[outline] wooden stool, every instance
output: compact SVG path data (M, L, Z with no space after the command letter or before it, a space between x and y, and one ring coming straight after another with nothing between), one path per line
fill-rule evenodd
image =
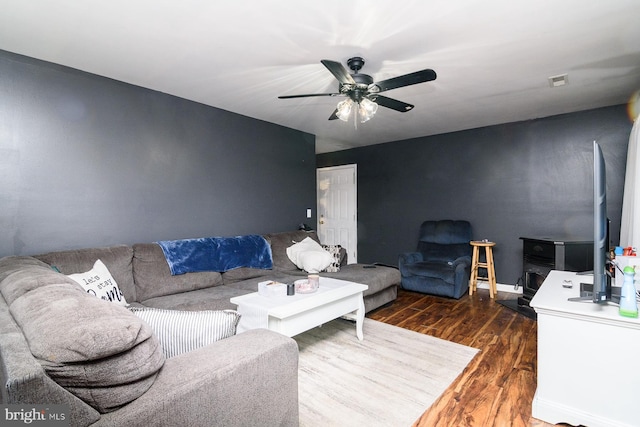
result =
M490 296L493 299L497 291L494 265L492 249L495 244L494 242L482 241L471 241L470 243L473 248L473 251L471 267L471 273L469 287L469 295L473 295L473 292L477 290L477 282L479 278L488 280L489 284ZM479 247L485 247L485 262L480 262L479 255ZM487 271L487 277L482 277L478 276L478 268L485 268Z

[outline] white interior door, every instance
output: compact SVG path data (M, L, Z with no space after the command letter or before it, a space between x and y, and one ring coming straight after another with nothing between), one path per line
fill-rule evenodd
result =
M348 251L348 263L357 263L357 164L342 166L322 168L317 169L317 205L318 221L317 228L319 237L322 243L327 244L340 245Z

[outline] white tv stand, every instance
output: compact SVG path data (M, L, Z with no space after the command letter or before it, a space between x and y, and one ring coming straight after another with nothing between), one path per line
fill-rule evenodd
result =
M568 298L580 296L580 282L592 283L592 275L581 275L571 272L552 270L530 303L537 313L538 339L537 387L532 406L532 416L549 423L566 423L574 425L629 427L640 425L640 408L637 397L640 381L640 320L623 317L618 314L618 306L585 302L569 302ZM563 280L571 280L573 288L563 287Z

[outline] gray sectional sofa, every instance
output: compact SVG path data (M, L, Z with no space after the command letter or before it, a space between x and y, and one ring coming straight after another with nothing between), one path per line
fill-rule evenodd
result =
M201 272L172 276L161 248L151 243L62 251L33 256L15 256L0 259L0 378L4 385L1 391L1 403L40 404L63 404L69 406L71 426L125 426L298 425L297 345L293 339L262 329L248 331L165 360L158 340L149 326L125 307L105 302L88 294L66 275L89 271L98 258L105 264L129 303L141 306L192 311L236 308L228 301L231 297L257 291L258 282L265 280L292 281L305 275L286 256L286 247L307 237L317 238L316 234L299 231L264 235L272 248L273 270L239 268L225 272ZM365 309L369 311L395 300L401 276L396 268L379 266L370 269L355 264L342 266L339 272L320 274L370 285L365 297Z
M295 231L267 234L263 236L271 245L274 269L268 270L249 268L239 268L222 273L189 273L183 276L171 276L163 252L156 243L133 244L133 272L136 293L132 300L151 307L191 310L210 309L233 309L237 307L228 301L231 297L257 291L258 281L273 280L290 283L302 277L306 277L307 273L299 269L287 256L286 248L309 237L319 242L316 232ZM369 288L364 294L365 311L368 312L395 300L401 277L397 269L384 266L366 269L364 264L347 264L344 257L339 271L334 273L322 272L321 276L367 284ZM190 274L203 275L196 281L187 279ZM53 257L44 257L48 261L53 261Z

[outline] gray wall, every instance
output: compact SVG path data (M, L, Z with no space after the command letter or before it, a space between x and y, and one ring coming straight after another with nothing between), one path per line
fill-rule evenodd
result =
M315 223L315 218L306 220L306 208L315 208L315 136L171 96L71 69L0 51L0 256L28 254L61 249L208 236L224 236L294 230L300 222Z
M592 141L597 140L602 146L607 168L608 206L612 239L617 245L619 237L623 186L628 140L632 124L627 116L625 106L617 106L529 121L377 145L318 155L317 166L322 167L354 163L358 164L358 250L360 262L380 262L397 265L398 253L415 250L420 222L429 219L465 219L471 222L475 239L487 238L497 243L494 253L498 283L515 284L522 275L522 242L518 237L569 236L591 239L593 222L592 181Z

